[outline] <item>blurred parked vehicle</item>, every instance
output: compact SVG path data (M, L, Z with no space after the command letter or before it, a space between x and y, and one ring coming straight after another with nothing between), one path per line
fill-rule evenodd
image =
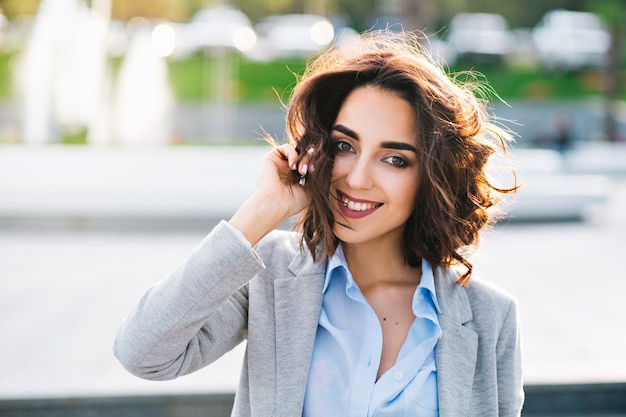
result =
M177 26L177 44L178 52L182 55L206 48L221 48L234 49L244 52L253 49L257 41L257 36L248 17L240 10L232 6L222 5L207 7L199 10L187 24Z
M268 60L280 58L298 57L305 58L326 48L333 42L335 35L333 26L329 20L322 16L311 14L289 14L285 15L276 15L268 16L260 20L256 27L260 39L256 49L251 55L256 58Z
M535 27L532 32L533 40L539 56L540 63L549 68L580 69L585 68L599 68L605 65L606 57L610 44L610 35L598 17L594 13L562 10L552 10L544 15L542 19Z
M490 63L500 63L504 61L508 54L512 52L515 46L515 37L509 29L508 23L504 17L498 14L482 13L461 13L454 16L449 25L448 40L446 59L450 65L458 61L476 61Z

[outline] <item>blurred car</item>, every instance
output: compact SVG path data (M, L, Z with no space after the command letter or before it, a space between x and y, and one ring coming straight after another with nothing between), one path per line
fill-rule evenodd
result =
M597 16L593 13L562 10L552 10L544 15L543 19L532 29L532 38L539 57L540 63L549 68L579 69L584 68L599 68L605 66L606 56L611 42L609 33Z
M177 47L184 53L194 52L204 48L219 48L236 49L243 52L253 49L257 41L257 37L250 20L240 9L227 5L205 7L199 10L187 24L180 25L177 29Z
M451 20L447 37L448 43L446 54L446 59L450 65L458 61L470 60L491 63L501 63L515 48L515 37L509 29L508 23L502 15L487 13L459 13Z
M305 58L326 48L335 40L335 34L333 26L329 20L322 16L311 14L287 14L285 15L271 15L260 20L256 27L256 31L259 36L259 44L253 53L260 59L271 59L295 57Z

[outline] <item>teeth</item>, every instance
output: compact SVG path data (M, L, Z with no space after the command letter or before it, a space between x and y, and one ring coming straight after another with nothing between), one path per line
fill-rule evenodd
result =
M364 211L369 210L375 207L376 205L377 204L369 203L365 203L355 202L351 201L346 198L343 199L343 204L348 208L353 211Z

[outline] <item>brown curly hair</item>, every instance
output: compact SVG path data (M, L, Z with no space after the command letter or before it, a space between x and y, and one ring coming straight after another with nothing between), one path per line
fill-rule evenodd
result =
M469 283L473 265L464 257L478 244L480 230L494 221L494 213L490 209L502 194L516 192L517 185L507 188L497 187L490 182L485 171L488 158L497 151L505 153L510 134L491 121L484 99L477 98L476 91L469 82L459 83L435 63L421 45L419 36L411 33L372 32L363 35L350 45L326 51L310 62L294 88L287 110L287 137L300 153L313 149L310 163L315 166L315 173L307 178L306 190L310 193L312 204L299 215L294 225L302 234L302 246L306 245L315 257L319 247L325 257L333 254L339 242L333 232L333 219L329 189L335 153L330 134L337 115L346 97L357 87L373 86L395 94L408 102L414 110L420 173L415 207L406 225L404 235L405 260L409 265L418 266L422 258L434 266L463 263L467 268L458 281L464 285ZM292 181L297 182L298 178L295 172Z

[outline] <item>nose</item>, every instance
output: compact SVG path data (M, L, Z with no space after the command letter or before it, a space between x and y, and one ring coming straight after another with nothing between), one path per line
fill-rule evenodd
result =
M373 175L372 167L367 161L367 160L361 157L354 161L347 174L346 179L347 184L353 189L370 189L373 184Z

